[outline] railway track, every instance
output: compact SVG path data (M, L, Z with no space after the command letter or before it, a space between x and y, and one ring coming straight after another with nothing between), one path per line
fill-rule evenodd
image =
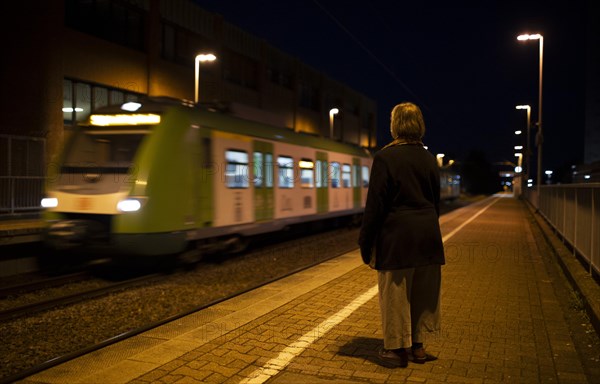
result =
M0 311L0 321L12 320L19 317L32 315L42 311L62 306L76 303L95 298L126 289L144 284L155 282L166 276L162 274L152 274L114 283L107 283L107 285L57 297L38 301L29 304L21 305L6 309ZM81 274L76 274L72 277L66 276L46 281L41 281L27 285L11 287L8 291L24 292L22 290L31 291L39 289L48 288L50 284L55 283L55 285L66 284L73 281L75 277L77 281L81 281L90 276L85 273Z
M300 239L294 240L283 245L279 244L274 247L263 248L240 259L232 258L224 261L220 266L218 262L213 266L215 270L222 270L222 276L213 277L213 281L223 281L225 276L231 273L230 268L237 271L248 269L244 266L248 259L261 258L274 260L273 254L278 258L282 255L292 253L294 248L304 254L306 260L272 274L267 273L274 268L260 268L266 273L262 276L254 276L251 283L240 286L233 284L222 287L222 294L214 295L209 295L194 305L153 321L149 321L139 324L124 332L115 332L108 335L98 342L82 347L73 349L40 362L35 363L24 369L0 379L0 384L9 383L22 379L33 374L112 344L123 340L190 314L204 309L262 286L281 279L334 258L355 248L354 244L343 241L344 247L335 247L323 246L325 241L330 246L333 235L318 235L319 241L308 246L306 240ZM105 288L112 292L116 290L127 291L129 287L133 287L137 282L125 281L123 286L114 285ZM184 275L191 272L179 272L173 275L160 275L153 278L165 278L171 280L181 280ZM200 265L193 273L199 273L206 276L211 274L212 268L207 271L202 270L205 265ZM142 285L149 282L149 275L140 278L137 284ZM76 299L84 301L90 298L85 293L80 293ZM306 255L318 248L323 250L318 255L314 254ZM99 291L88 293L92 295L107 295ZM33 312L24 311L22 316L27 316ZM350 237L355 238L356 231L352 231ZM56 324L63 328L69 326L64 324ZM215 286L210 280L207 284ZM156 281L155 285L160 285L160 281ZM256 275L253 270L250 274ZM206 279L201 276L199 280Z

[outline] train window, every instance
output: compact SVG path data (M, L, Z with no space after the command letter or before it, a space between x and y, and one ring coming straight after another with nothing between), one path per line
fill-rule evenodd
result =
M302 188L314 188L314 164L312 160L307 159L303 159L299 162L300 174L300 182Z
M349 188L351 185L351 168L349 164L343 164L342 169L342 180L344 188Z
M265 163L264 165L265 177L264 181L267 188L272 188L273 186L273 155L270 153L266 153L265 156Z
M340 188L340 164L337 162L332 162L331 165L331 187L334 188Z
M323 188L327 186L327 177L326 179L327 171L327 162L322 161L317 159L316 164L316 188Z
M366 188L369 186L369 182L370 174L368 166L362 166L362 185L365 189Z
M263 153L261 152L255 152L254 155L254 168L253 166L254 172L254 186L258 188L262 187L264 185L264 181L263 168L264 170L263 161Z
M353 164L352 169L353 170L352 185L354 187L359 187L360 173L360 166L358 165Z
M277 163L279 167L279 188L294 188L294 181L293 160L291 157L283 156L278 156Z
M227 188L248 188L249 184L248 165L248 155L245 151L235 150L228 150L225 152L226 162L225 179Z

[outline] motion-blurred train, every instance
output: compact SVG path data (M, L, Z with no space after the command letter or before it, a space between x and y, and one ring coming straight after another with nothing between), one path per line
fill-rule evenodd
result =
M360 216L366 201L372 157L366 149L241 118L229 113L179 100L157 98L105 107L94 112L85 124L81 124L66 143L57 167L48 176L46 196L42 201L47 227L44 241L52 248L61 250L82 246L114 255L143 256L179 254L183 258L194 258L199 254L223 250L239 250L255 235L273 233L298 224ZM452 197L453 189L443 188L443 198ZM448 176L442 176L441 183L446 183Z
M297 224L360 215L365 204L372 158L366 149L237 117L231 114L179 100L149 99L143 102L105 107L94 112L66 143L57 167L48 176L46 196L42 201L47 226L45 243L55 249L66 249L78 246L132 256L166 255L241 248L247 239L255 235L275 232Z

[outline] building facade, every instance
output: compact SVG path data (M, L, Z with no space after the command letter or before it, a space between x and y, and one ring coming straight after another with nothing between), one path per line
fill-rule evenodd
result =
M7 205L37 205L37 196L27 203L15 203L14 196L24 194L23 189L33 188L22 183L19 178L32 177L31 183L38 185L48 166L59 152L65 137L78 122L85 120L94 108L150 96L160 96L219 103L248 118L260 120L295 131L325 137L369 148L376 147L376 105L374 101L303 63L266 42L223 20L222 16L204 10L189 0L51 0L42 2L13 2L14 11L1 26L5 52L1 70L2 120L0 124L0 147L3 151L0 184L2 212L7 212ZM198 95L195 90L195 58L197 54L209 52L218 57L214 62L199 64ZM332 119L329 111L336 107L339 111Z

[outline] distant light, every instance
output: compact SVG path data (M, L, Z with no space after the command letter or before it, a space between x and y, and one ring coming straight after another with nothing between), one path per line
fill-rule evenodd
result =
M519 135L523 132L521 130L517 130L513 133L515 133L515 135Z
M545 174L549 176L553 174L553 171L551 170L547 170L546 169Z
M90 121L91 125L101 126L124 125L142 125L159 124L161 120L161 116L154 114L119 114L115 115L94 115L90 116Z
M79 107L74 108L68 107L64 107L66 108L62 108L62 111L66 113L77 112L82 112L85 110L82 108L77 108Z
M591 175L587 174L585 176L584 174L584 179L586 179L586 180L591 178Z
M435 156L439 159L444 157L446 155L442 153L440 153Z
M124 199L126 200L122 200L117 203L117 209L122 212L133 212L138 211L141 207L141 203L139 200L135 199Z
M517 157L521 157L522 155L523 154L518 152L514 154L516 158Z
M128 103L124 103L121 107L121 109L126 111L133 112L137 111L142 105L142 104L135 102L126 102Z
M521 110L522 109L530 109L530 106L528 105L518 105L514 108Z
M331 116L332 115L337 114L339 113L339 109L337 108L333 108L329 110Z
M514 169L516 173L521 173L522 171L522 167L518 166L516 167L514 168L516 169Z
M514 146L514 149L517 150L522 150L523 148L524 147L520 145L518 146Z
M56 198L43 198L41 201L41 206L44 208L53 208L58 206L58 199Z

